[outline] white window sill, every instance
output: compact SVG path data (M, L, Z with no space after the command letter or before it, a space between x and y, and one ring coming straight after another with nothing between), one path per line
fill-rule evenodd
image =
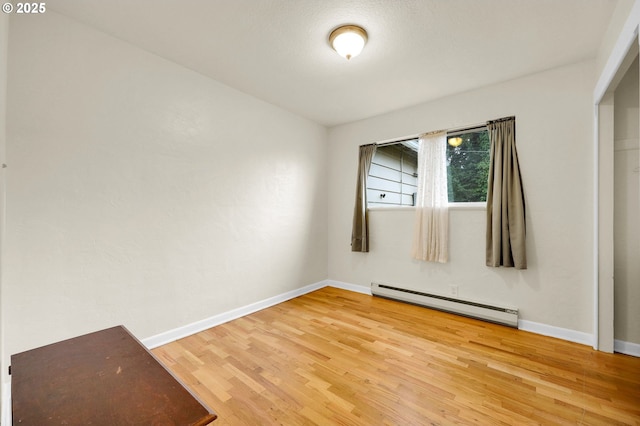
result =
M449 203L447 207L451 210L486 210L486 202L470 202L468 203ZM377 206L368 208L369 211L407 211L414 210L414 206L403 206L392 205L388 206Z
M454 210L486 210L486 202L467 202L465 203L448 203L448 205L449 209Z

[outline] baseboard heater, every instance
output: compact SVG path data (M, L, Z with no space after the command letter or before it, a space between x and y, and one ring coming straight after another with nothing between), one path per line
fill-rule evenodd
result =
M377 283L371 283L372 295L397 300L451 313L517 328L518 326L518 308L494 306L488 304L456 299L440 295L430 294L417 291L400 288L389 285Z

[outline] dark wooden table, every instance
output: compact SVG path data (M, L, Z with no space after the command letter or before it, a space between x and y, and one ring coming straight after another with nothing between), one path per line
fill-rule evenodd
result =
M216 415L200 401L169 372L155 358L141 343L122 326L118 326L21 353L11 356L11 384L13 424L18 425L152 425L206 425L216 419Z

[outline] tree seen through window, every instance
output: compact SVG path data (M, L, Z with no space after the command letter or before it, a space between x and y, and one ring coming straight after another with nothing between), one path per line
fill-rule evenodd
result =
M447 161L448 183L448 196L449 202L482 202L486 201L488 174L490 162L490 144L488 132L483 128L482 130L461 134L447 136Z

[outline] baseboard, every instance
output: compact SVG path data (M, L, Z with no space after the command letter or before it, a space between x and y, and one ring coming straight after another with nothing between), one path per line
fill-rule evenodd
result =
M593 335L588 333L579 332L574 330L557 327L525 320L518 320L518 329L564 340L587 345L593 346ZM339 288L350 291L371 295L371 288L359 285L332 280L325 280L328 286ZM624 346L625 350L630 351L634 354L640 353L640 345L629 344ZM626 353L630 353L622 350L616 352Z
M233 320L300 296L327 286L329 282L325 280L317 283L311 284L301 288L235 309L183 326L140 340L148 349L152 349L199 332Z
M521 330L556 338L581 344L593 346L594 342L594 338L592 334L577 331L548 325L525 320L518 320L518 328Z
M364 294L368 295L372 295L371 288L367 286L363 286L332 280L326 280L327 286L333 287L350 291Z
M371 288L364 286L333 280L325 280L242 307L226 312L140 340L147 348L152 349L199 332L247 315L322 288L328 286L364 294L371 295ZM593 346L594 338L592 334L577 331L519 319L517 327L521 330L556 338L581 344ZM640 345L626 342L616 341L616 352L637 356L640 356Z
M588 333L579 332L574 330L557 327L525 320L518 320L518 329L560 339L582 344L593 346L593 335ZM371 295L371 288L359 285L332 280L326 280L327 285L334 287L365 294ZM632 345L630 350L638 352L640 345L636 345L635 350ZM626 353L621 350L618 352Z
M316 283L242 307L196 322L140 340L149 350L179 339L244 316L325 287L331 284L327 280ZM2 406L1 412L0 425L12 425L11 397L11 382L2 384L1 394Z
M620 353L631 356L640 357L640 344L629 342L618 340L614 340L614 351Z
M2 397L2 410L0 424L8 426L12 424L11 396L11 385L10 381L2 384L2 391L1 389Z
M179 339L258 311L328 286L364 294L371 295L371 288L367 287L333 280L325 280L242 307L196 322L143 339L142 342L147 348L152 349ZM587 345L593 346L593 335L577 331L519 319L517 327L521 330ZM2 408L0 415L0 425L12 425L11 398L11 385L10 381L2 384L1 392ZM614 347L615 352L633 356L640 357L640 344L615 340Z

